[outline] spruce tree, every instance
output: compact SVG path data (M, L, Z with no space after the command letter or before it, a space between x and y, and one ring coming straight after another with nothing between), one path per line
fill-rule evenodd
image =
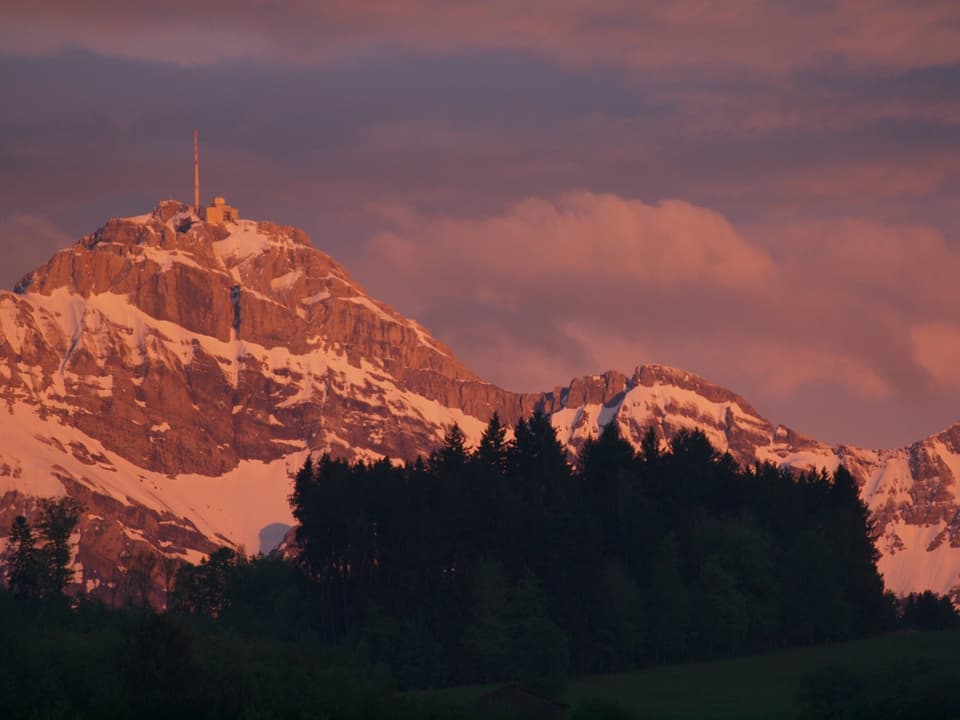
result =
M8 587L12 593L25 597L35 597L39 594L40 588L41 570L40 559L36 546L36 540L33 530L25 516L16 516L11 528L9 539L9 558L7 578Z
M506 428L501 422L499 416L495 411L483 433L475 454L477 461L483 469L491 472L496 475L502 476L506 473L508 445L506 441Z
M527 570L512 591L504 612L504 619L507 636L509 667L514 680L523 686L549 696L560 697L566 688L570 661L567 633L550 618L549 600L536 576Z
M46 498L41 501L40 531L45 541L42 553L44 569L42 576L42 591L45 596L62 596L66 587L73 579L75 570L71 567L72 553L72 545L70 539L79 521L83 507L71 497L65 496L61 498Z
M845 467L840 466L834 474L828 497L831 514L830 520L834 532L835 543L832 554L833 561L838 564L837 577L842 579L848 605L854 608L852 633L857 634L881 630L886 621L884 616L889 607L883 596L883 582L876 565L880 555L874 540L874 525L867 507L861 498L855 479Z

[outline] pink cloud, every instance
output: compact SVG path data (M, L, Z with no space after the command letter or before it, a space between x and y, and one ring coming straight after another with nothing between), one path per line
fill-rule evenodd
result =
M877 372L855 357L816 348L805 347L800 340L797 344L785 344L774 346L761 344L743 349L742 361L744 368L763 377L769 390L780 396L788 396L811 384L828 381L846 386L862 397L875 398L887 397L891 390L890 383Z
M859 59L864 62L894 67L902 67L905 61L910 66L938 65L956 61L959 10L956 4L948 0L941 2L876 2L872 0L847 0L840 4L839 17L846 21L833 26L831 44L835 50L848 57Z
M765 253L747 243L724 217L713 211L678 200L667 200L654 205L609 194L579 192L563 194L556 199L528 198L517 203L500 215L478 219L424 216L405 206L383 209L395 229L372 238L372 250L390 260L391 267L408 269L421 266L424 247L430 247L431 261L451 268L455 274L471 274L480 267L503 281L525 282L533 277L575 280L581 277L604 277L652 286L700 283L732 289L760 286L768 280L772 266Z
M949 179L960 177L960 158L942 157L935 158L918 157L901 163L875 161L855 163L831 163L795 172L774 180L784 192L796 194L812 200L821 199L855 198L880 200L893 197L915 197L928 194L938 189Z
M838 130L862 127L864 123L884 120L897 121L922 121L955 125L960 124L960 102L952 100L928 100L922 103L845 95L841 97L798 97L784 107L782 98L758 97L712 98L715 108L710 118L696 118L699 127L716 127L717 120L725 127L733 125L747 129L764 131L787 128L806 128L822 130Z
M960 327L952 324L935 322L917 325L911 329L911 338L913 355L918 365L928 372L932 378L942 385L960 391Z
M545 391L578 375L595 372L598 367L631 367L638 361L632 355L628 365L613 365L614 359L605 359L598 363L571 362L567 356L553 352L548 348L531 345L518 345L513 339L502 334L502 330L489 327L486 342L471 348L469 352L469 361L476 367L482 367L487 377L504 378L503 386L518 392Z
M406 205L379 209L390 230L375 234L366 245L366 256L378 259L381 270L365 270L371 285L388 299L403 296L407 311L430 318L429 324L480 374L513 388L548 387L573 375L613 368L627 371L640 362L657 361L724 376L744 392L784 403L818 386L844 387L854 397L883 402L920 387L930 372L946 391L957 387L938 361L936 336L913 326L960 310L960 300L953 279L960 274L960 255L935 228L922 225L896 225L858 218L752 227L746 235L717 212L676 200L650 204L622 197L578 192L551 198L529 198L495 214L478 218L425 215ZM522 314L518 328L510 328L510 317Z
M743 0L732 3L672 2L608 2L600 4L586 0L514 2L454 3L425 0L267 4L253 0L193 2L174 0L155 6L109 0L94 0L80 4L61 0L40 0L6 12L5 30L0 30L0 47L16 52L37 52L79 45L105 54L189 64L241 57L256 57L305 64L321 64L398 49L442 53L469 50L511 50L534 53L576 65L606 63L636 68L679 67L749 67L762 72L778 72L840 58L849 64L903 69L952 63L960 59L960 9L951 2L916 3L899 0L872 2L856 0L814 5Z
M760 234L778 233L779 247L777 265L788 276L800 278L815 272L832 283L831 294L848 294L851 300L860 298L873 305L908 316L918 313L960 312L960 294L956 290L955 278L960 274L960 252L948 243L940 229L922 224L894 224L866 218L844 218L830 221L802 221L750 231L748 235L755 240Z

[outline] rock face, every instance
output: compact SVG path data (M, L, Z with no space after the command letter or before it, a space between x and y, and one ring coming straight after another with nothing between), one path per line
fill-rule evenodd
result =
M540 396L512 394L478 379L422 327L369 297L340 265L313 247L304 233L293 227L249 221L220 225L201 222L186 204L168 200L144 216L111 220L22 279L12 293L0 293L0 399L14 433L0 440L0 529L17 513L30 510L30 497L68 493L81 499L88 511L80 527L79 561L86 590L114 593L132 558L146 550L193 562L224 542L261 550L260 532L272 524L289 524L289 476L312 450L352 458L408 458L431 451L454 422L476 437L494 409L511 422L531 411Z
M640 365L631 376L611 371L541 393L514 394L478 379L422 327L372 298L336 263L296 228L253 220L219 225L201 222L184 203L165 201L147 216L111 220L22 279L13 293L0 292L0 413L6 416L0 443L0 530L18 513L32 513L37 497L68 493L87 507L79 529L78 574L82 588L112 600L150 579L153 599L160 603L177 561L195 561L222 544L269 550L267 539L292 522L287 502L291 476L311 451L351 458L410 458L434 449L454 422L475 442L494 410L509 424L539 408L548 414L572 454L611 421L636 445L651 424L664 439L684 428L702 427L714 445L745 464L766 460L801 467L836 467L841 461L853 471L876 518L887 585L898 592L929 588L944 592L960 585L960 506L955 491L960 462L960 425L905 449L875 452L844 446L830 447L764 420L744 399L697 376L657 365Z

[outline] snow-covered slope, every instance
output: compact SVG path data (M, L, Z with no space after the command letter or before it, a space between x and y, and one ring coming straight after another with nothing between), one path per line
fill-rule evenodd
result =
M889 587L898 593L927 588L943 592L960 588L960 503L954 493L960 465L960 425L905 449L884 451L828 446L765 420L742 398L689 373L657 365L640 365L630 377L617 372L582 378L546 393L514 394L479 380L422 327L369 296L341 267L293 227L247 221L217 225L200 222L185 204L167 200L146 216L112 220L21 280L14 293L0 292L0 413L5 419L0 439L0 528L34 507L38 497L69 493L88 508L79 527L79 562L84 588L108 597L121 593L137 556L149 552L167 559L150 570L159 600L177 560L193 561L222 544L267 550L292 521L287 503L292 475L310 451L352 458L410 458L433 449L454 422L475 442L493 411L510 424L537 407L550 414L559 436L573 453L611 421L636 445L650 425L667 439L682 428L702 427L713 444L745 464L766 460L794 466L835 468L841 461L853 471L878 522L881 567Z

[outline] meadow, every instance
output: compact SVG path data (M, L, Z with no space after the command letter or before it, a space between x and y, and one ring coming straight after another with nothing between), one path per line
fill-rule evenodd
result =
M588 676L571 679L564 701L570 706L570 715L578 719L591 717L654 720L740 720L780 718L787 720L810 716L812 707L799 699L815 685L823 686L825 679L833 678L839 683L854 683L870 677L884 681L886 693L904 694L888 677L898 675L904 684L912 683L918 670L928 677L932 668L955 674L960 662L960 630L936 631L906 631L846 642L784 650L731 659L677 664L621 673ZM458 708L469 708L475 698L490 690L492 686L472 686L411 694L425 715L442 710L446 714ZM875 691L868 684L859 688L860 693Z

